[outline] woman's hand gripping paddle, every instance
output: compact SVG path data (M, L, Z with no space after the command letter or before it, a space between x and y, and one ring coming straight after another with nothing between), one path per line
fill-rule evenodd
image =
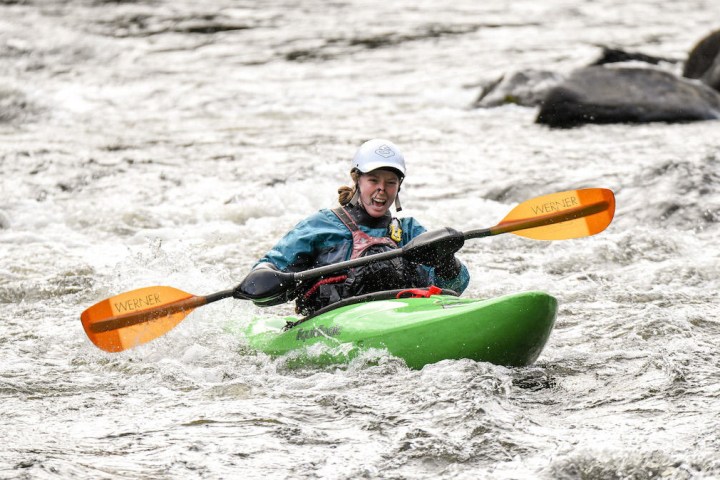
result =
M256 268L234 289L222 291L208 296L196 296L171 287L160 286L141 288L106 299L86 309L80 316L85 332L95 345L108 352L119 352L142 344L166 334L196 308L229 297L251 300L266 305L281 303L289 291L301 281L404 255L415 257L434 248L443 242L459 243L458 233L451 228L419 236L402 248L296 273L282 272L268 268ZM614 194L608 189L593 188L556 193L535 198L519 204L498 224L489 228L462 232L463 240L509 233L537 240L559 240L586 237L602 232L612 221L615 209Z

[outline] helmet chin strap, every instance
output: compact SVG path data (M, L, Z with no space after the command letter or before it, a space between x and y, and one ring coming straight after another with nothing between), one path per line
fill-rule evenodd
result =
M352 198L350 199L349 204L354 205L352 206L357 206L358 201L360 196L359 187L357 184L355 187L355 190Z
M404 176L400 178L400 184L398 187L398 192L397 192L394 204L396 211L397 212L403 211L402 210L402 208L401 203L399 198L399 194L401 190L403 181L404 181Z

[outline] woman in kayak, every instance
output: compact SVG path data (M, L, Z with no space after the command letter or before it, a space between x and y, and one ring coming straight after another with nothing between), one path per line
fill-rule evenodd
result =
M404 156L392 142L381 139L374 139L364 143L354 156L350 173L353 185L338 188L340 207L333 209L323 209L300 222L260 259L244 283L251 281L253 274L267 268L288 272L297 272L402 247L426 231L414 218L393 218L389 210L392 205L400 212L401 207L398 195L406 172ZM385 290L434 286L462 293L469 283L468 269L453 255L463 243L462 233L446 228L439 231L428 233L414 243L421 243L408 259L406 255L356 268L296 285L281 296L254 302L260 305L275 305L295 298L298 313L307 314L348 297Z

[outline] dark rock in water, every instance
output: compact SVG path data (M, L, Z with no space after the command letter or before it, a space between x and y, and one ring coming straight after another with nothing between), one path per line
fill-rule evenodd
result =
M483 108L494 107L506 104L515 104L523 106L537 106L541 104L548 91L564 80L561 75L550 71L528 70L516 72L510 75L505 75L483 86L481 91L473 106Z
M415 31L405 33L398 31L393 31L381 33L363 34L358 36L326 38L321 45L310 48L295 49L284 54L285 60L301 62L307 61L328 60L343 55L347 55L362 50L373 50L392 47L402 44L433 39L464 35L475 32L483 26L475 24L464 26L432 24L421 26Z
M692 49L689 55L683 71L683 76L688 78L699 79L716 90L720 90L720 29L705 37Z
M535 122L556 127L570 127L588 123L661 122L675 122L720 119L720 94L702 84L686 80L661 70L640 68L611 68L599 66L591 66L576 71L565 81L550 91L544 101Z
M130 11L119 14L110 21L99 24L100 33L120 38L133 37L148 37L166 34L191 34L210 35L223 32L243 30L254 28L254 24L246 24L218 14L178 15L171 13L138 13ZM102 0L106 3L110 3L110 0ZM120 0L114 0L114 4Z
M481 84L481 91L472 106L476 108L489 108L509 104L532 107L541 105L550 90L557 86L564 80L564 76L558 73L550 71L529 69L508 74ZM601 55L591 66L635 61L657 65L663 63L676 64L682 60L653 56L611 48L602 46L603 50Z
M679 60L661 57L657 57L635 52L629 52L619 49L602 46L603 51L600 57L590 65L603 65L613 63L618 63L635 61L657 65L664 63L678 63Z

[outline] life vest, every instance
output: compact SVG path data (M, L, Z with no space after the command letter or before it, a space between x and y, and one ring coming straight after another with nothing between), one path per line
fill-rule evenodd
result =
M430 286L429 274L418 265L410 262L401 257L396 258L350 269L347 273L322 278L313 284L303 293L298 296L296 302L296 311L304 315L308 315L319 309L346 298L379 291ZM394 221L389 233L398 241L386 236L375 237L363 232L344 207L331 210L350 231L352 236L352 247L350 260L373 254L399 248L398 244L401 238Z

